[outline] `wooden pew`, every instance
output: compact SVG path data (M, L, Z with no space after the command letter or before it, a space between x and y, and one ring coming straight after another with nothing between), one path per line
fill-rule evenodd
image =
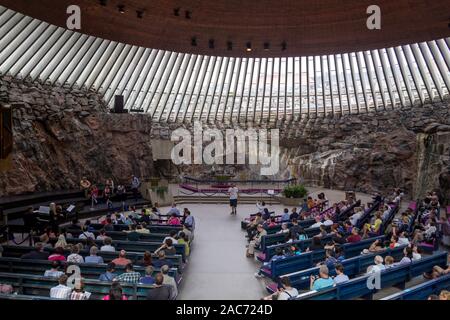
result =
M0 272L13 273L19 273L39 275L43 276L46 270L51 269L52 262L47 260L29 260L17 258L6 258L2 257L0 260ZM91 264L83 263L77 265L80 267L82 276L89 279L98 279L100 275L104 273L107 268L107 264ZM178 273L177 268L170 268L169 275L175 278L179 284L182 280ZM145 274L145 267L135 266L134 270L144 276ZM116 273L121 274L125 272L125 266L116 266ZM60 270L63 271L73 263L62 263ZM160 269L155 268L154 275L160 272Z
M4 250L3 257L20 258L24 254L34 250L34 247L14 246L3 246ZM178 272L182 273L183 269L183 263L181 255L167 255L166 259L171 261L173 267L178 268ZM109 252L99 251L97 256L101 256L104 260L105 264L110 262L118 257L118 252ZM143 259L143 252L127 252L127 258L131 260L134 264ZM79 255L85 256L89 256L89 250L82 250ZM45 248L45 252L54 253L55 249L53 248ZM64 254L67 257L71 252L65 249ZM156 259L155 254L151 258Z
M45 278L41 276L13 273L0 273L0 283L13 285L14 289L19 291L19 294L24 295L45 296L49 296L50 290L53 287L58 285L57 279ZM105 282L89 279L84 279L85 291L92 293L90 300L99 300L109 293L111 286L111 282ZM142 285L122 283L123 294L134 300L146 300L146 293L154 288L152 285Z

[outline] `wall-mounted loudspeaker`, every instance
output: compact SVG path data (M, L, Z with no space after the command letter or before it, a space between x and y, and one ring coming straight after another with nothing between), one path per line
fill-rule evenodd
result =
M117 95L115 96L114 113L126 113L125 109L124 96L122 95Z
M7 159L12 152L13 146L13 138L12 115L12 107L5 105L0 105L0 159Z

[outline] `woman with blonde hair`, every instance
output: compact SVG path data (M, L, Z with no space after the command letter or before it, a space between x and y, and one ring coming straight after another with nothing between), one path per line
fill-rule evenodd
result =
M68 244L67 244L65 236L62 234L60 234L56 243L55 244L55 248L61 247L62 248L66 248Z

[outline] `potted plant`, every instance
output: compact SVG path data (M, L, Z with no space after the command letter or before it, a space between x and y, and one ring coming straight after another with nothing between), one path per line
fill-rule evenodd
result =
M295 206L299 205L304 197L308 194L308 190L304 186L299 184L300 185L292 185L286 186L282 192L283 197L280 197L280 202L285 205L291 206Z

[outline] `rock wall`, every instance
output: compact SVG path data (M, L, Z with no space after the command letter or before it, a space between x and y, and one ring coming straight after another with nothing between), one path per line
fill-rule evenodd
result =
M429 105L365 114L328 118L306 119L287 131L282 141L283 156L289 164L286 169L293 175L310 184L345 190L352 189L363 192L390 192L394 186L403 188L411 198L422 197L427 191L438 190L444 198L450 199L450 106L448 101Z
M85 175L95 182L104 183L105 179L111 176L117 181L128 183L132 174L136 174L144 178L150 177L154 171L150 138L151 120L148 115L111 114L106 112L107 108L100 95L94 92L75 88L57 87L25 79L16 79L9 76L0 76L0 102L13 106L14 145L12 169L6 172L0 173L0 196L29 192L77 188L81 177Z
M279 173L272 177L260 177L260 166L238 165L207 166L202 165L178 167L179 173L193 176L208 177L215 173L230 173L241 179L283 179L295 177L306 184L335 189L360 191L369 193L376 192L391 193L394 187L402 187L410 198L422 197L427 191L434 190L439 191L444 198L450 199L450 105L448 100L429 105L361 114L355 114L330 117L305 118L297 122L279 123L281 155ZM170 125L154 124L152 134L153 138L170 139L171 133L178 126ZM235 129L236 125L220 123L214 125L203 125L203 130L213 127L221 128L223 136L225 130L230 128ZM187 129L193 132L192 125L182 125ZM271 128L265 124L260 128Z

